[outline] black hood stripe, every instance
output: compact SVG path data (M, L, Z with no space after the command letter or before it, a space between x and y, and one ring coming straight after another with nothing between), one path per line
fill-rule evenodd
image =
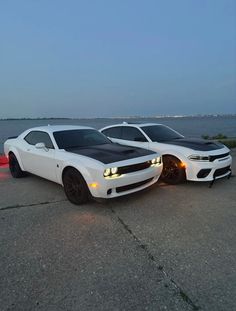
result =
M80 148L70 148L65 150L72 153L78 154L92 158L101 162L105 164L109 164L109 163L121 161L135 158L149 155L153 154L155 158L155 152L148 150L140 148L134 147L130 147L117 144L113 143L109 143L111 144L106 144L86 147Z
M218 142L213 141L209 141L201 139L182 138L174 140L170 141L166 141L162 143L164 143L189 148L193 150L202 151L209 151L216 150L224 148L224 145Z

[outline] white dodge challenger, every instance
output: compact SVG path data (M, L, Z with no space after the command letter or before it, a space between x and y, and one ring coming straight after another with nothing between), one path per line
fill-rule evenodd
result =
M75 204L81 204L86 202L90 196L97 198L111 198L135 192L143 189L155 183L158 179L162 170L162 161L159 153L135 147L122 146L111 142L107 137L96 130L92 128L79 126L66 126L47 126L34 128L27 130L17 137L9 138L4 144L4 152L9 160L9 168L13 177L17 178L22 177L28 172L60 184L64 187L65 194L70 201Z
M163 170L161 178L167 183L176 184L186 179L192 181L209 181L213 182L216 179L221 178L226 176L230 176L231 172L232 157L230 156L229 149L223 144L213 141L209 141L201 139L195 139L187 138L170 128L162 124L148 123L139 124L122 122L122 124L108 126L100 130L104 134L114 142L131 146L141 147L161 153L163 160Z

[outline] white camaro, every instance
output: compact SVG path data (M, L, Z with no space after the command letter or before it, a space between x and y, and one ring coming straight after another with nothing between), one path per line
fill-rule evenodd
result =
M163 167L162 178L166 183L176 184L186 179L193 181L209 181L213 182L216 179L221 178L226 176L230 176L232 159L229 153L229 149L223 144L213 141L208 141L201 139L193 139L187 138L170 128L161 124L149 123L139 124L123 122L125 123L105 127L104 129L99 130L113 141L124 145L135 146L144 148L155 151L160 152L163 158Z
M29 129L17 137L9 138L4 144L4 150L5 154L9 159L9 166L12 176L16 178L22 177L28 172L60 184L63 186L67 197L72 203L79 204L85 203L91 195L96 198L111 198L135 192L143 189L155 183L158 179L162 170L162 162L159 153L140 148L124 146L113 143L104 135L92 128L79 126L46 126Z

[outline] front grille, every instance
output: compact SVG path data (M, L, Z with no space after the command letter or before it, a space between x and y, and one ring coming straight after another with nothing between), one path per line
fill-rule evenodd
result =
M216 160L217 159L223 158L228 156L229 155L229 151L228 153L221 154L219 155L215 155L209 156L209 161L212 162Z
M149 179L143 181L128 185L119 187L116 188L116 192L118 193L134 189L146 184L147 183L148 183L153 180L153 178L149 178Z
M143 170L149 168L151 165L151 161L147 161L145 162L132 165L125 166L121 167L118 168L118 174L124 174L133 172Z
M213 176L214 178L218 176L221 176L231 171L230 166L228 166L220 169L218 169L215 171Z

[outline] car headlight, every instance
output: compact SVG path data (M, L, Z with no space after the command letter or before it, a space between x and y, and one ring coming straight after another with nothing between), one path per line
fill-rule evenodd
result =
M104 174L103 172L104 177L117 177L121 175L117 174L118 172L118 168L116 167L111 167L113 168L108 168L104 170Z
M159 164L163 163L162 162L162 158L161 157L157 157L156 159L156 163Z
M194 155L190 155L188 158L189 160L196 161L209 161L209 156Z
M104 170L104 177L108 177L111 173L111 169L109 168L108 168Z
M112 169L111 167L111 172L112 174L116 174L118 172L118 168L117 167L113 167Z
M158 157L153 159L152 158L151 163L152 165L159 164L161 164L161 157Z

